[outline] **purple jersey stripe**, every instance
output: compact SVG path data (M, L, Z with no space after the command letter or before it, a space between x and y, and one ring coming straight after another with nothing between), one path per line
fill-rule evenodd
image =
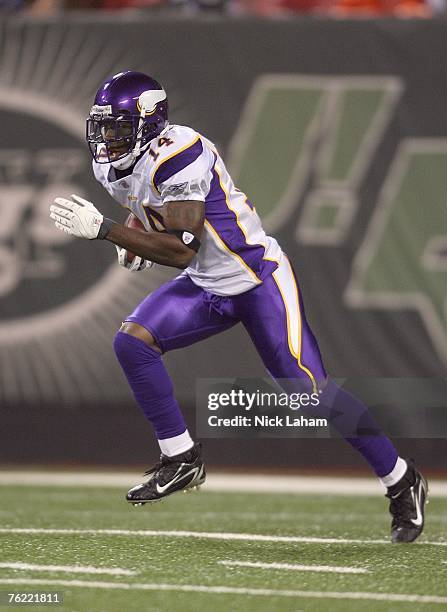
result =
M203 150L203 146L200 137L189 146L163 161L157 169L154 175L153 183L158 190L158 184L162 183L178 172L179 172L192 163L200 156Z
M219 177L215 169L213 169L213 176L209 193L205 201L205 218L212 227L229 250L238 255L244 262L256 275L262 281L277 268L277 262L263 259L265 252L264 246L257 244L248 244L244 234L238 224L236 215L228 206L226 200L226 195L220 183Z

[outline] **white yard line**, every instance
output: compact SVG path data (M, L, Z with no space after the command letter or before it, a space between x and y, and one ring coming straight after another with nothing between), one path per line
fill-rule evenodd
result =
M220 532L209 532L154 530L94 529L67 529L45 528L0 528L0 534L59 535L93 535L116 536L153 537L192 538L232 541L255 541L285 543L345 544L365 544L386 545L390 544L388 539L350 539L296 536L278 536L261 534ZM447 541L420 541L411 546L417 546L426 545L447 546Z
M360 496L358 495L384 495L384 489L376 478L341 477L289 476L277 474L228 474L220 473L208 475L204 490L208 491L257 492L331 494ZM137 472L128 472L114 473L110 472L34 471L13 470L7 471L0 470L0 485L35 486L89 486L102 488L115 487L129 487L142 480L142 475ZM430 480L430 493L434 496L447 497L447 481L439 480Z
M275 563L235 561L227 561L218 561L218 564L230 567L243 567L280 570L293 571L305 571L331 573L350 574L363 574L368 573L368 569L349 567L330 566L322 565L305 565L282 563Z
M367 600L424 603L447 604L447 597L428 595L358 592L336 592L264 589L260 588L243 588L223 586L214 586L143 583L125 583L72 580L15 579L0 579L0 584L11 585L24 584L28 587L35 585L74 587L98 589L111 589L153 591L163 591L186 592L216 594L226 594L260 596L323 599L332 599Z
M5 569L28 570L34 571L57 572L77 573L88 574L97 574L120 575L131 576L136 574L137 572L121 568L113 568L73 565L75 566L57 565L49 565L31 564L19 562L13 562L9 563L5 562L0 564L0 569Z

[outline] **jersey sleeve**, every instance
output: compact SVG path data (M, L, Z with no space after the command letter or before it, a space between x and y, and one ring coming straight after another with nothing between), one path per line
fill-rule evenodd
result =
M198 134L189 129L186 133L182 133L180 138L171 139L167 135L168 145L162 141L158 151L153 152L160 155L162 147L164 155L157 162L152 173L152 184L159 194L163 202L191 200L204 201L209 191L212 178L211 168L214 162L212 153L204 144Z

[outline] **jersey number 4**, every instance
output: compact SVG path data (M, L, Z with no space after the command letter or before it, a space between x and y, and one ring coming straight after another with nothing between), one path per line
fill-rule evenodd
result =
M170 139L166 137L160 137L157 141L157 147L159 148L163 146L168 146L172 144L173 144L173 140ZM157 153L151 148L150 147L148 154L153 158L155 162L159 156L159 153Z

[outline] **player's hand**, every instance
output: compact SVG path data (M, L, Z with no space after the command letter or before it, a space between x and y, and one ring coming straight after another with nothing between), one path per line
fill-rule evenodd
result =
M103 216L92 203L76 195L72 194L69 199L61 197L55 198L54 202L50 207L50 216L54 221L57 228L71 235L87 239L96 239L104 220Z
M153 267L154 263L148 260L144 259L139 256L134 256L132 260L128 261L127 255L128 253L127 249L115 245L117 252L119 265L123 266L131 272L140 271Z

